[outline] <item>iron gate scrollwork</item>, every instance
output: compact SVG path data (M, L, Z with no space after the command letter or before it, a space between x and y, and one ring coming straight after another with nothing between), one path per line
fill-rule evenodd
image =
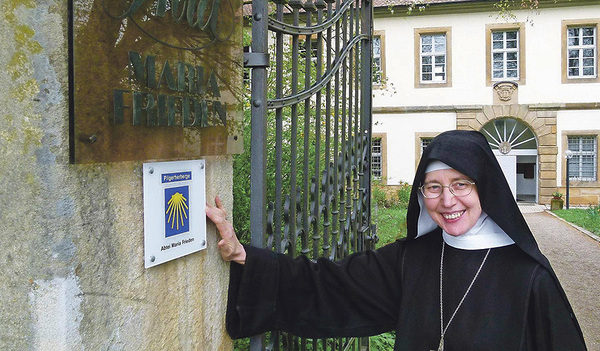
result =
M251 244L291 255L305 254L312 258L323 257L338 260L352 252L370 249L373 244L370 207L371 109L372 105L371 72L372 0L271 0L252 0L252 45L244 60L246 67L252 68L251 85L252 136L251 141L251 209L250 218ZM359 340L348 339L306 340L274 331L268 339L256 338L251 341L251 350L273 349L305 350L309 343L312 350L331 350L360 349Z

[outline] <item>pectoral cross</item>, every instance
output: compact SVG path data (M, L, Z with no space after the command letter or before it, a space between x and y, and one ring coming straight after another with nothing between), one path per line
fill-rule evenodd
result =
M444 347L444 341L443 336L440 340L440 341L437 351L442 351L443 351ZM431 351L435 351L437 350L429 350Z

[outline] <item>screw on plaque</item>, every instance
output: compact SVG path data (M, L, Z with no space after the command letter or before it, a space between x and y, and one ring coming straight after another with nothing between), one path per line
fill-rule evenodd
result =
M80 138L81 141L87 143L95 143L97 140L98 139L97 134L92 134L90 135L82 135Z

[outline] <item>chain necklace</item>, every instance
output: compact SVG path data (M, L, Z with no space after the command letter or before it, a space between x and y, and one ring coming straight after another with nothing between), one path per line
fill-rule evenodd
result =
M470 291L473 285L484 265L491 250L491 248L488 249L486 254L474 277L448 322L444 329L443 322L443 290L442 286L443 282L443 262L445 247L445 241L442 242L442 247L440 263L440 332L441 336L439 345L437 351L443 351L444 347L444 337L447 330L465 299L467 295Z

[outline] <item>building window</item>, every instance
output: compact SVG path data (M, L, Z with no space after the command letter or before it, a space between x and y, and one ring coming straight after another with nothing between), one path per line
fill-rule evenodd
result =
M372 78L373 88L384 88L386 83L385 66L385 31L377 30L373 31L372 52Z
M373 137L371 145L372 146L371 167L371 173L374 180L382 180L382 141L380 137L378 138Z
M570 180L593 181L597 181L597 141L596 136L590 135L583 136L568 136L567 141L569 150L573 151L573 156L570 160L569 165L569 172L568 177Z
M518 80L519 76L519 50L518 31L514 30L512 31L498 31L492 32L492 76L494 80Z
M502 81L512 81L521 85L525 85L525 27L522 22L513 24L488 24L486 27L486 56L487 86L492 86L494 83Z
M438 83L442 83L446 81L446 38L445 34L434 34L430 35L421 35L421 83L427 83L431 82Z
M372 79L374 85L382 85L383 81L383 71L381 49L381 36L377 35L373 35L372 47L373 53L372 51L373 73L372 71L373 77L373 81Z
M425 29L415 29L415 51L416 55L415 62L415 87L419 88L432 87L451 87L451 33L450 28L427 28Z
M371 140L371 174L373 180L381 181L383 185L387 184L387 163L386 156L387 142L387 138L386 133L373 133Z
M420 139L420 143L421 157L424 151L431 142L433 139L433 137L424 137Z
M592 26L585 26L581 27L567 27L567 74L569 78L592 78L596 77L596 68L597 64L596 55L596 27Z
M599 51L600 47L598 41L598 28L600 25L600 20L596 19L585 19L581 20L568 20L562 21L562 81L563 84L582 83L600 83L600 76L598 70Z
M440 133L436 132L416 132L414 140L414 161L415 171L418 167L424 151L435 137Z

